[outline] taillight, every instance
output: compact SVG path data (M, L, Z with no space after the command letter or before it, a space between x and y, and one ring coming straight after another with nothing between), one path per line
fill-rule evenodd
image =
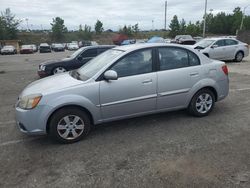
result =
M227 65L223 65L222 68L223 71L225 75L228 75L228 70Z
M245 47L249 48L249 45L246 44Z

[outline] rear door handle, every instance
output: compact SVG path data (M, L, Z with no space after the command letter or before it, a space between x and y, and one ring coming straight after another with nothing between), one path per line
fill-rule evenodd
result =
M142 83L144 84L148 84L152 83L152 79L146 79L148 80L144 80Z
M190 73L190 76L198 76L200 74L197 72L192 72L194 73Z

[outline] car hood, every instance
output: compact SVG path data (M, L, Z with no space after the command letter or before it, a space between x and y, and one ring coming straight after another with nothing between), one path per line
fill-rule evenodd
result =
M83 83L83 81L79 80L76 79L70 76L69 72L65 72L67 73L64 73L52 76L35 81L28 85L23 91L20 96L21 97L34 94L42 94L49 93L55 91L57 91L75 86Z
M53 64L54 65L56 63L67 62L73 60L69 58L64 58L64 59L50 60L46 61L41 63L40 65L46 65L44 66L48 65L52 65Z

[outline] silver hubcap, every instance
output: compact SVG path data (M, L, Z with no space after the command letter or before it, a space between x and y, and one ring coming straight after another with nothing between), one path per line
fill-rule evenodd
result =
M61 73L66 72L66 69L62 67L59 67L55 68L54 72L53 70L54 74L58 74Z
M64 117L59 121L59 122L57 126L57 131L60 136L65 139L68 140L76 139L77 138L83 133L84 129L84 122L79 116L73 115L69 115Z
M203 94L202 94L197 98L196 103L196 108L198 112L204 114L208 112L211 108L213 104L213 100L211 96L212 95L210 95L206 93L205 93Z
M238 53L236 59L238 60L236 61L240 61L244 58L243 57L242 53Z

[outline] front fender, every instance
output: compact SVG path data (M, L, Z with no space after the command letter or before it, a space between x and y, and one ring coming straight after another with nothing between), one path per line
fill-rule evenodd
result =
M50 100L49 99L49 104L47 104L49 107L49 112L47 112L47 120L48 120L52 113L56 111L58 109L62 107L67 106L74 105L82 107L89 111L93 118L94 123L96 123L97 120L101 119L100 114L100 107L88 99L82 96L73 94L69 94L67 95L59 96Z

